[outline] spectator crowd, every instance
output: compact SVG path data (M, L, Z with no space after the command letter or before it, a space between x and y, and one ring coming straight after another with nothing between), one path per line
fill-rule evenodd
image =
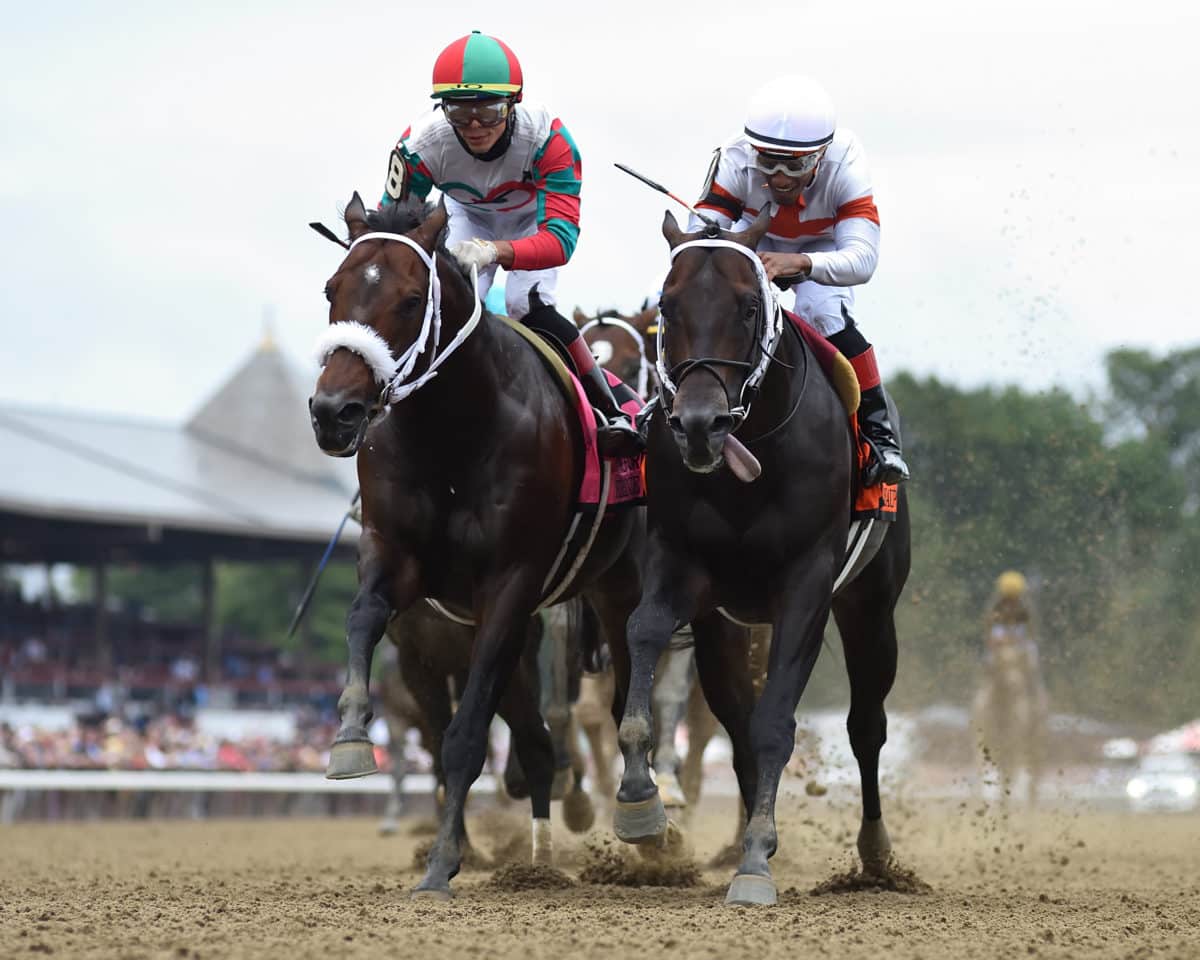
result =
M323 771L337 723L315 717L300 717L294 738L288 743L258 735L237 740L217 737L203 731L188 717L169 713L131 721L117 715L80 719L69 727L55 730L0 724L0 768L122 770L205 770L275 772Z

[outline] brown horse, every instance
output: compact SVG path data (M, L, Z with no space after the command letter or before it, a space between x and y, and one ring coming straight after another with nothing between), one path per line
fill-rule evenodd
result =
M877 757L886 736L885 697L894 679L897 648L893 614L910 566L908 513L903 491L899 492L897 518L874 559L833 599L834 586L845 559L856 470L854 442L845 409L796 328L782 315L755 250L770 221L766 214L740 234L714 229L685 235L668 212L662 228L673 258L660 301L660 403L650 422L646 461L648 542L644 593L627 626L632 676L619 738L625 761L614 828L626 842L659 841L668 826L649 771L652 725L650 691L655 663L678 623L693 622L697 669L707 700L732 740L734 764L747 817L742 859L725 899L732 904L773 904L777 895L767 862L777 848L775 805L780 778L794 747L797 704L817 659L831 607L839 627L852 691L848 730L861 775L863 812L857 847L865 870L883 871L892 853L880 806ZM742 621L773 624L766 683L756 703L745 648L717 641L702 618L720 609ZM747 468L749 449L762 473Z
M442 742L460 692L465 687L475 636L475 628L452 621L422 603L391 619L386 630L398 655L386 661L375 688L388 725L393 787L380 833L395 833L402 806L404 771L403 745L407 728L417 729L423 746L432 756L438 798L444 797L445 779L442 763ZM547 703L545 713L555 755L555 773L551 799L563 800L564 819L571 832L584 832L592 826L596 815L590 798L583 789L584 765L572 742L571 693L577 695L582 663L578 648L579 599L555 607L530 622L520 663L510 680L508 696ZM523 749L515 747L509 751L503 774L504 788L510 798L529 797L529 786L516 758ZM538 659L544 646L556 666L561 663L562 683L556 683L558 670L552 670L551 689L543 691Z
M317 348L325 364L309 404L317 443L328 455L356 455L365 524L359 543L359 590L346 618L350 668L339 706L342 724L331 752L330 777L363 776L374 768L366 728L370 715L368 679L371 656L390 616L428 597L478 623L472 660L458 708L446 731L442 754L447 796L441 822L418 893L445 898L462 861L465 795L484 763L488 728L497 710L514 731L524 731L519 759L530 784L536 862L549 861L549 806L554 764L552 747L535 703L504 695L522 649L527 624L559 573L586 459L579 417L542 358L512 327L482 311L472 280L441 245L447 212L398 203L368 214L356 193L344 214L351 242L346 258L326 286L331 325ZM607 513L585 556L566 569L571 582L559 599L582 592L597 615L616 664L619 692L627 686L628 668L623 626L639 595L644 512L639 508Z
M579 328L597 363L615 374L644 399L653 385L653 367L657 357L654 323L658 315L658 307L655 303L630 316L623 316L615 310L603 311L592 319L577 308L574 314L574 321Z

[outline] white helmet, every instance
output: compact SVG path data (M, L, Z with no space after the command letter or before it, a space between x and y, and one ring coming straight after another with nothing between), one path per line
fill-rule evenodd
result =
M789 74L773 80L759 89L751 99L745 126L745 133L754 147L761 150L790 153L814 152L832 141L836 126L836 115L831 99L823 87L811 78Z

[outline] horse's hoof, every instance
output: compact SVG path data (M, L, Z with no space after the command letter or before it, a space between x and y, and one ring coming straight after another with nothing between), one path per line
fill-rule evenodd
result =
M752 874L737 874L734 878L729 887L725 901L726 905L749 906L774 906L777 902L776 886L771 878Z
M664 806L669 808L682 809L688 806L686 797L680 786L679 782L675 775L669 772L656 775L659 796Z
M857 840L857 847L864 874L878 876L886 873L892 859L892 848L889 836L882 819L874 820L863 820Z
M574 774L572 768L568 767L555 771L554 777L551 788L551 800L562 800L567 796L568 792L574 781Z
M370 741L346 741L332 744L326 775L327 779L337 780L359 778L379 772L374 755L374 748Z
M594 825L596 818L595 808L588 794L581 789L571 791L564 799L562 806L564 820L567 827L572 833L580 834L586 832Z
M614 832L621 841L628 843L656 842L666 832L668 821L661 797L656 793L648 799L638 802L618 802L614 817Z
M420 900L438 902L449 902L452 898L452 894L448 889L428 888L424 888L418 887L412 891L410 898L414 900Z

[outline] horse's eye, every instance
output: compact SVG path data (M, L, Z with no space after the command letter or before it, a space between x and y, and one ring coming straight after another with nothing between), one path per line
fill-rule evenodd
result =
M406 297L402 300L399 306L400 313L411 314L424 306L425 301L423 297L415 295Z
M756 300L748 304L745 313L746 319L751 320L756 319L759 311L759 302Z

